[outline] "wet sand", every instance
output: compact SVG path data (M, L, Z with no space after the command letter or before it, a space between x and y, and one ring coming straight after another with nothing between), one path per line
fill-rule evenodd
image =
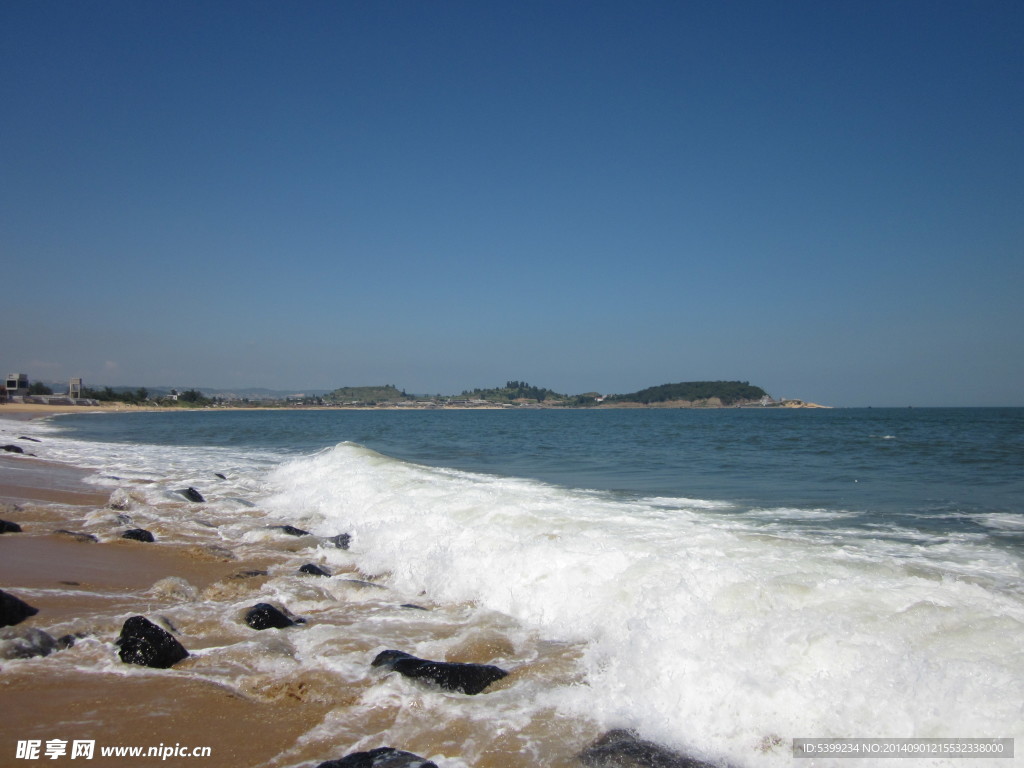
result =
M0 535L0 587L40 610L16 628L38 627L55 637L77 635L75 647L30 660L0 661L0 707L4 724L0 739L0 766L42 764L15 759L18 740L95 740L97 753L90 765L194 765L205 761L190 757L100 757L100 747L210 747L213 764L249 768L312 767L347 754L369 734L384 732L399 719L423 719L419 735L395 746L423 755L460 753L462 743L481 739L479 719L468 710L465 721L449 721L442 730L432 726L429 713L408 712L390 705L365 709L358 701L375 683L371 677L355 682L297 665L288 677L268 677L256 669L240 669L230 689L216 680L202 651L241 642L252 632L240 624L234 634L206 636L194 623L179 639L193 655L165 671L120 663L113 643L126 616L141 614L158 621L179 602L178 583L231 611L234 604L256 598L265 577L253 574L279 565L273 559L259 562L212 555L195 543L163 540L151 544L126 540L82 541L54 530L83 531L88 514L107 504L108 496L83 483L76 469L25 458L2 459L0 466L0 517L21 524L23 532ZM548 768L578 768L574 745L597 735L553 716L529 725L522 733L487 734L493 747L472 764L477 768L518 768L535 762L522 752L531 737L565 745L547 756ZM486 662L495 655L494 639L485 634L456 653L461 660ZM552 661L540 661L515 672L495 688L523 676L544 674L545 664L562 664L563 652L555 651ZM339 643L355 644L371 659L374 641L340 635ZM356 602L342 610L355 618L361 610ZM50 476L60 488L46 488L40 479ZM17 487L5 483L12 476L23 480ZM389 745L377 742L359 749Z
M0 765L40 763L15 759L18 740L96 740L96 752L90 765L195 765L195 758L100 757L101 746L166 746L209 747L216 764L247 767L313 763L343 756L321 744L297 745L300 736L320 723L330 709L329 702L305 695L305 685L270 692L254 689L251 696L202 680L175 675L175 669L159 670L121 664L111 646L126 614L153 615L165 601L151 591L154 584L169 577L182 578L198 590L231 579L241 572L267 567L265 563L247 563L225 558L197 557L194 548L120 540L101 543L77 540L54 530L81 530L85 515L108 502L108 494L82 483L83 473L72 468L23 457L0 456L0 518L20 524L24 532L0 535L0 589L20 597L40 611L17 626L39 628L56 637L66 634L84 635L73 649L19 662L0 661L0 708L4 723L0 739ZM95 671L82 671L82 652L96 659Z

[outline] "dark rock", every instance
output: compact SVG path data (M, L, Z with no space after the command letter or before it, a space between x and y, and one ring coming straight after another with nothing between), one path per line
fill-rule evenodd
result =
M308 531L289 525L277 525L268 527L274 530L279 530L288 535L298 537L311 535Z
M507 676L506 671L492 665L430 661L417 658L401 651L389 650L380 653L372 662L373 667L383 666L411 678L425 678L434 682L444 689L458 691L471 695L478 694L490 684Z
M152 533L144 529L137 528L126 531L122 534L121 538L134 540L142 542L154 542L155 540Z
M16 523L4 520L0 520L0 534L7 533L22 532L21 526Z
M419 610L424 611L429 610L425 607L414 604L408 603L400 606L402 608Z
M15 596L0 590L0 627L13 626L38 613L38 609L34 608Z
M7 659L19 659L48 656L52 652L58 648L58 644L51 635L37 628L0 629L0 658Z
M593 768L717 768L714 764L699 760L671 750L653 742L643 740L633 731L622 729L615 729L607 732L578 756L583 765Z
M315 564L311 563L307 563L299 568L299 572L304 574L327 577L331 576L330 572Z
M23 454L24 450L19 446L11 444L7 444L9 445L0 446L0 450L2 450L18 454Z
M141 616L133 616L126 620L116 644L120 646L119 656L123 662L162 669L167 668L188 657L188 652L170 633Z
M407 752L388 747L382 747L364 752L352 753L338 760L333 760L321 763L317 768L438 768L436 764L412 753Z
M260 577L269 575L267 570L245 570L232 575L230 578L235 579L243 579Z
M281 629L305 622L305 619L293 619L277 608L267 603L258 603L246 612L244 619L248 626L256 630L263 630L271 628Z
M66 634L56 639L56 646L58 650L64 650L73 647L77 641L77 640L86 636L84 633L78 633L76 634Z
M346 533L342 533L327 539L329 541L337 548L345 550L349 549L351 538L350 534Z
M227 480L226 476L219 472L215 472L217 473L214 473L216 477L223 480Z
M17 439L24 440L39 443L41 442L41 440L34 438L26 436L21 436Z
M98 539L95 535L86 533L75 532L64 529L60 529L53 531L55 533L67 536L79 542L90 542L94 543L98 542Z
M189 488L177 491L182 494L185 498L192 502L199 503L204 503L205 499L199 491L192 487L187 487Z

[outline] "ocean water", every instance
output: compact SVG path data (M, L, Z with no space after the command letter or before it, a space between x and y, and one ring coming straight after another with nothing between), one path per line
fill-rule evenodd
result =
M262 596L310 619L287 637L287 651L249 638L208 607L217 597L182 588L174 622L199 638L199 661L185 671L249 691L300 675L329 676L348 692L326 719L311 722L307 739L365 749L385 744L417 752L450 767L567 765L595 734L620 726L694 756L738 766L792 765L791 740L797 737L1024 737L1024 409L852 409L787 411L747 410L413 411L278 411L84 414L1 428L39 437L38 455L95 470L90 482L108 488L137 521L253 559L270 552L286 559L260 587ZM514 674L475 697L440 691L368 667L375 653L388 647L428 658L498 664ZM303 562L317 562L337 573L328 581L295 575ZM267 529L284 522L316 534L295 540ZM815 759L800 764L853 768L871 761ZM190 485L203 491L207 504L189 504L176 491ZM349 532L350 550L328 547L320 538ZM95 514L95 528L116 537L109 510ZM303 765L299 751L276 757L276 765ZM960 765L963 760L911 760L912 765ZM1009 761L981 759L967 765L1006 765Z

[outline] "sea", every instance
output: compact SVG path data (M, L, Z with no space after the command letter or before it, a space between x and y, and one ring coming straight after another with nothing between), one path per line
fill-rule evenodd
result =
M258 671L268 685L301 672L338 681L338 707L311 724L307 737L363 749L386 745L413 750L447 768L564 765L600 732L619 728L696 758L730 766L792 766L794 738L1010 738L1024 751L1024 409L750 409L702 410L277 410L75 414L1 427L42 440L32 448L40 457L84 467L134 523L201 539L245 560L273 551L278 562L258 588L262 598L309 620L302 627L269 631L282 639L274 646L236 637L216 622L238 623L237 615L204 613L205 593L183 589L171 614L201 658L186 672L240 687ZM375 654L389 648L427 659L495 664L513 674L474 697L369 667ZM1006 758L932 755L904 765L1006 766ZM845 756L796 760L795 765L853 767L878 761ZM296 572L309 561L335 574L319 580ZM270 526L288 524L312 535L291 538ZM179 491L199 489L206 502L188 502ZM329 537L349 534L349 549L337 548ZM102 520L117 535L112 509ZM238 595L237 610L252 602L252 595ZM282 755L281 766L307 764Z

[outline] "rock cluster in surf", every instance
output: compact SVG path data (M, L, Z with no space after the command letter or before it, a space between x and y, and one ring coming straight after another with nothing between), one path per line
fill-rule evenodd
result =
M495 665L429 660L398 650L387 650L377 654L370 664L371 668L389 672L447 691L473 696L483 693L494 683L507 677L509 672ZM711 764L644 740L632 731L612 730L601 737L577 756L580 764L589 768L712 768ZM125 621L116 642L120 659L125 663L167 670L191 655L172 632L141 615L134 615ZM47 655L74 644L76 637L69 635L56 639L37 627L0 630L0 659L21 659ZM418 755L391 747L380 747L320 763L317 768L438 768L437 764ZM260 601L245 611L242 621L254 630L285 629L306 623L285 608ZM0 590L0 627L14 626L39 611L13 595ZM267 527L287 536L318 538L321 544L343 549L349 549L351 537L346 533L320 538L294 525L282 524ZM297 574L330 579L357 587L385 588L370 581L332 577L331 571L315 563L307 563L298 568ZM133 527L122 532L120 537L141 542L155 542L155 536L146 529ZM110 509L127 510L132 505L128 493L120 492L112 496ZM206 503L203 494L192 486L176 492L192 503ZM60 534L79 541L98 542L94 534L60 530ZM0 533L20 533L21 527L16 523L0 519ZM267 570L242 571L238 576L268 576ZM133 525L130 515L118 515L118 522L123 526ZM401 608L425 610L422 606L406 603Z

